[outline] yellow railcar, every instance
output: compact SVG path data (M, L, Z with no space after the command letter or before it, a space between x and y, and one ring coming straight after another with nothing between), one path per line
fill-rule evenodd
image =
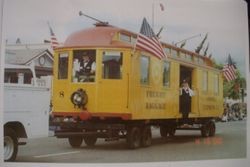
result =
M135 48L137 34L123 29L107 25L97 25L94 27L79 31L74 33L67 38L63 47L55 49L54 60L53 100L53 124L60 126L60 130L55 131L55 136L67 138L72 147L79 147L84 139L86 144L90 146L95 144L97 138L104 138L107 140L112 140L122 138L126 138L129 148L135 148L142 146L149 146L151 143L151 125L155 125L160 127L160 132L163 137L172 136L176 129L182 129L183 119L180 110L180 87L181 83L184 79L188 82L194 93L191 100L191 107L188 120L190 125L197 124L203 136L213 136L215 133L215 124L213 119L221 115L223 111L223 81L221 72L213 67L211 60L207 57L199 55L193 52L170 45L166 43L162 43L167 58L163 60L157 58L146 51ZM84 56L87 56L91 65L83 67ZM84 73L84 69L88 71L88 74Z

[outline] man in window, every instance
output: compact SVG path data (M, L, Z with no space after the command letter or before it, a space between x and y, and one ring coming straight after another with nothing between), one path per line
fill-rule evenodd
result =
M94 77L96 68L96 64L94 60L91 60L89 55L88 55L86 51L83 55L80 69L80 77L79 77L81 82L94 82Z

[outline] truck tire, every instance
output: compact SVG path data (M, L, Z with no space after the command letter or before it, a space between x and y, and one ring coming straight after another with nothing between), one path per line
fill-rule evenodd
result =
M75 137L69 137L68 139L69 143L71 146L71 147L75 148L79 148L81 146L83 139L84 138L77 136L73 136Z
M168 137L169 131L169 127L166 125L161 125L160 128L160 133L161 137L166 138Z
M96 144L97 138L97 137L92 136L88 136L83 138L86 145L90 147L92 147Z
M142 132L141 143L143 147L147 147L151 145L152 143L152 134L150 126L146 126L142 128Z
M208 137L209 135L210 129L208 125L209 124L203 124L201 128L201 133L202 137Z
M13 161L15 160L17 155L18 149L17 137L15 132L14 130L10 128L6 128L4 131L4 161Z
M131 149L135 149L140 147L141 143L141 132L139 127L133 126L135 127L129 127L127 131L127 143L129 148Z
M176 126L172 125L173 126L170 126L168 131L169 137L174 137L175 135L176 130Z
M209 124L209 136L214 136L216 131L216 127L214 122L212 121L210 121Z

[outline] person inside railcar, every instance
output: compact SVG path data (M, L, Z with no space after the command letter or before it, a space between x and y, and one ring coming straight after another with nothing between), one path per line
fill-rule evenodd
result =
M188 82L185 80L183 80L180 90L180 112L182 113L183 121L183 122L186 126L188 123L188 118L189 114L191 111L191 98L194 94L194 93L190 88Z
M95 75L96 65L95 61L90 59L89 55L85 52L82 57L82 62L80 62L80 71L79 73L80 77L79 75L80 82L94 82L95 78Z

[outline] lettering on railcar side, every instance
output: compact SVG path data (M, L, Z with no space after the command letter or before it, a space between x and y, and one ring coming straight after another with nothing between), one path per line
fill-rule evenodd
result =
M146 109L151 109L162 110L166 109L166 103L146 103Z
M146 96L149 101L145 103L145 108L148 109L161 110L165 110L166 108L166 103L164 102L150 102L151 99L165 99L166 95L166 92L155 91L151 91L149 90L147 91L146 92Z

